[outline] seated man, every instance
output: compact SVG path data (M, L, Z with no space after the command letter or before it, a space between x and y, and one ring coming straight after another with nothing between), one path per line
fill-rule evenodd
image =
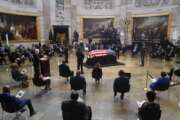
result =
M60 66L59 64L59 75L67 78L68 81L68 77L73 76L73 71L71 71L68 65L67 66L65 61L64 60Z
M99 84L101 77L102 79L102 69L100 68L100 64L98 62L93 69L92 73L92 77L95 79L96 83L98 82Z
M180 68L176 68L174 71L174 74L179 77L180 77Z
M72 90L81 90L82 88L83 92L83 95L86 95L86 81L84 77L82 75L81 77L81 72L79 71L77 71L76 76L71 77L70 81L71 89Z
M14 97L16 96L10 95L10 87L8 86L4 86L3 88L3 92L4 93L0 94L0 102L3 108L4 106L7 111L8 109L8 112L12 112L10 113L16 112L20 110L21 110L26 104L29 109L30 115L31 116L32 116L36 113L33 107L30 99L21 99Z
M168 76L165 72L161 72L161 77L160 77L154 82L150 84L150 88L153 90L165 90L169 88L170 80Z
M44 75L37 73L36 72L33 79L33 83L37 86L45 86L45 90L50 90L51 88L50 89L51 82L50 78L45 79L47 78L42 76Z
M12 78L16 81L24 81L28 80L28 77L25 73L20 71L18 66L15 64L14 63L11 67L11 72Z
M21 66L21 64L25 62L25 56L20 54L20 52L18 56L15 60L15 62L19 65L17 66Z
M91 111L91 107L86 105L85 104L85 103L77 101L79 96L78 93L71 93L71 100L62 102L62 107L61 105L63 120L91 120L92 113Z
M126 73L122 70L120 70L119 73L119 77L115 79L113 86L114 94L114 98L117 94L117 92L120 92L121 94L121 99L122 101L124 97L124 93L129 91L130 89L129 78L130 80L130 75L129 74L131 73Z
M156 96L155 92L151 91L147 92L146 94L148 101L149 102L144 102L140 108L138 110L138 115L140 120L160 120L161 114L160 105L156 103L154 103L154 101L156 97Z

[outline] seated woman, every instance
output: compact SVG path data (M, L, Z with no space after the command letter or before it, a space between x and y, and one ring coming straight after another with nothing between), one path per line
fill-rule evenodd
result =
M161 72L161 77L160 77L154 82L150 84L150 88L153 90L165 90L169 88L170 81L169 77L165 72Z
M13 64L11 67L11 72L12 78L16 81L24 81L28 80L28 76L26 75L24 71L20 71L18 65L17 64Z
M37 86L45 86L45 90L51 90L50 85L51 85L51 81L50 78L43 77L43 75L38 73L37 72L34 76L33 80L33 84Z
M100 68L100 64L98 62L93 69L92 73L92 77L95 79L96 83L99 83L101 78L102 78L103 72L102 74L102 69Z
M68 81L68 77L73 76L74 72L70 70L69 66L67 65L65 61L64 62L63 60L61 65L59 65L59 75L63 77L67 78L67 82Z
M120 97L122 101L124 99L124 95L125 93L130 91L130 82L129 81L131 77L131 74L130 73L126 73L122 70L120 70L118 74L119 75L114 81L113 87L114 95L115 98L118 92L122 94L121 95Z

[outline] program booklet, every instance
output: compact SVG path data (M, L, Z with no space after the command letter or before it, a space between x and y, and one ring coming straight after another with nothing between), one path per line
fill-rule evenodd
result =
M25 93L25 92L21 90L17 92L16 97L18 98L22 98Z
M84 100L80 97L79 96L77 101L80 102L84 102Z
M43 80L47 80L50 79L50 76L46 76L48 77L43 77Z
M142 101L137 101L137 104L139 108L143 105L143 103L147 102L144 100Z
M156 82L158 80L156 78L152 78L151 80L152 82Z

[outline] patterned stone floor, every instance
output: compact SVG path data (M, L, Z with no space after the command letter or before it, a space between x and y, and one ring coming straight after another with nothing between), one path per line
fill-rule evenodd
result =
M85 102L92 107L93 116L93 120L138 120L136 115L137 111L137 105L136 100L144 100L146 91L144 91L146 81L146 75L147 71L157 78L162 70L169 71L171 67L179 67L180 65L176 64L174 60L168 62L163 60L146 58L145 66L140 68L139 63L139 58L137 57L132 58L129 54L120 57L119 61L125 63L125 65L116 66L103 68L103 80L99 87L95 84L91 77L91 69L84 68L85 73L84 75L87 81L87 95L84 99ZM69 84L65 84L65 79L59 77L58 70L58 64L62 62L62 58L54 57L51 60L51 70L52 90L45 94L41 95L37 95L41 90L41 88L34 87L32 83L28 89L23 89L26 93L24 98L31 98L34 106L38 112L35 116L30 119L33 120L62 120L61 106L61 102L65 100L69 99L70 93L70 88ZM180 101L180 86L175 86L177 87L170 88L170 96L168 99L168 93L167 91L159 93L158 94L160 100L159 101L162 111L162 115L161 120L180 120L180 107L177 105ZM120 69L127 71L132 73L131 84L131 88L130 92L125 95L125 100L121 101L118 97L114 99L113 96L112 86L114 80L117 76ZM0 85L1 87L5 84L14 82L11 77L9 70L9 66L0 66ZM76 58L72 52L69 61L69 65L72 70L76 71ZM27 69L30 80L30 84L33 73L31 63L27 63L21 67ZM13 119L14 115L9 115L5 116L10 120ZM21 88L15 88L12 93L15 94ZM20 117L20 120L24 120L24 117ZM172 79L180 79L175 77ZM148 80L148 85L150 82Z

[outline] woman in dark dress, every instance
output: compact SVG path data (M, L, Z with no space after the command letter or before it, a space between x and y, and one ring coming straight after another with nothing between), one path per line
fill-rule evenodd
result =
M96 63L95 67L93 69L92 74L92 78L94 78L97 84L98 83L99 85L100 82L101 77L102 78L103 73L102 72L102 68L100 68L100 64L98 63Z

